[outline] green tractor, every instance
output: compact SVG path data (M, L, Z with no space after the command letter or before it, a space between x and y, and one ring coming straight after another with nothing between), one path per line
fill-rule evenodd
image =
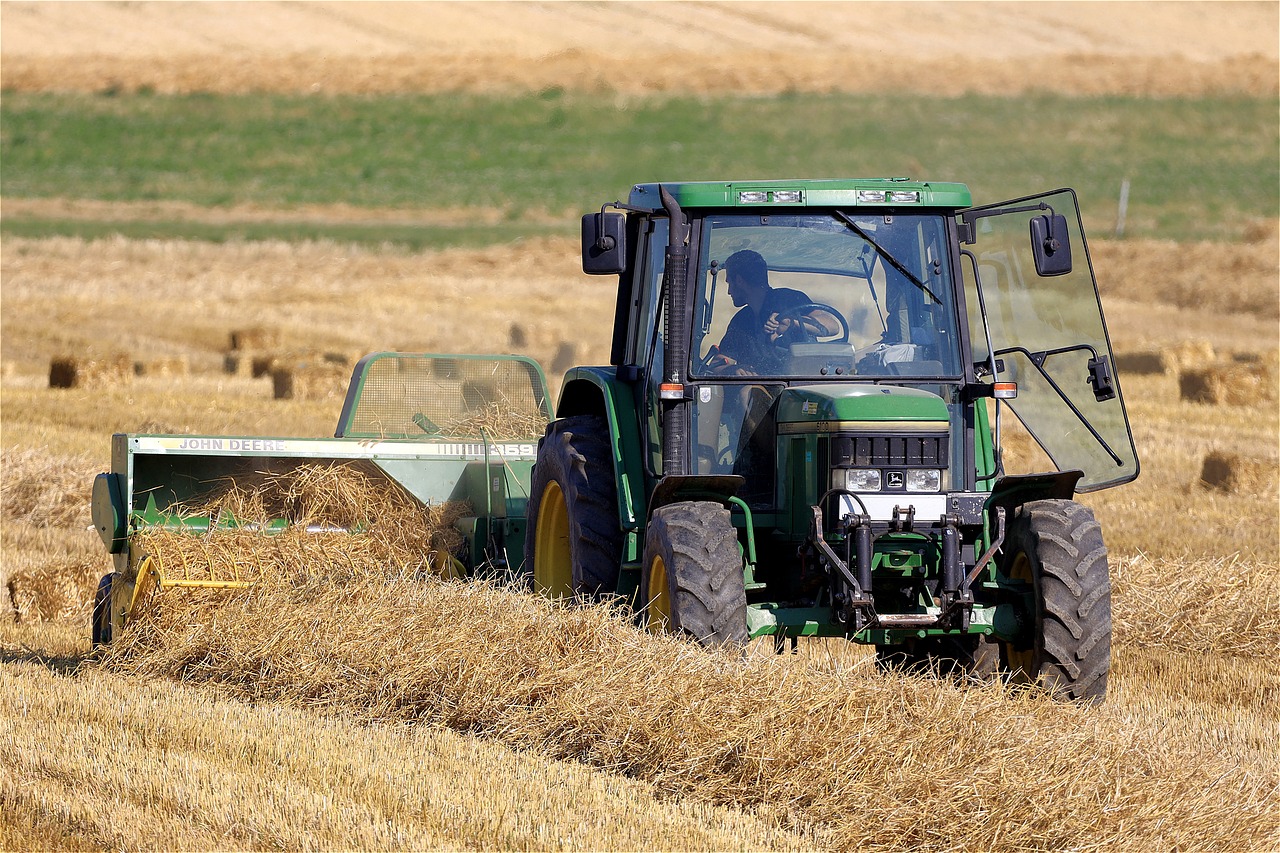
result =
M610 365L569 370L552 420L538 446L527 504L524 569L539 592L558 597L622 597L652 630L680 633L708 645L736 647L769 635L780 652L801 637L839 637L874 646L880 665L1038 681L1058 697L1097 702L1105 697L1110 662L1111 602L1106 550L1095 515L1074 496L1132 481L1139 469L1075 198L1071 189L975 208L965 185L896 179L644 184L582 219L583 270L619 280ZM1008 407L1056 469L1031 474L1005 472L1000 419Z

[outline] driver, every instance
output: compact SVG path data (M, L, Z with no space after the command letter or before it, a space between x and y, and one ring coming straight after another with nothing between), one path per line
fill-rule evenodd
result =
M741 250L727 257L724 266L729 295L738 311L731 319L715 354L708 363L712 368L724 373L776 375L785 372L786 344L814 336L836 334L840 328L827 311L812 305L809 296L799 290L772 287L768 282L768 266L760 254L751 250ZM799 310L809 305L810 311Z

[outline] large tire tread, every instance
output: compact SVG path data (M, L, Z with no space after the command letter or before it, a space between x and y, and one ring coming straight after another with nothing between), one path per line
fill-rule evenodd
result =
M573 592L583 598L598 598L615 593L620 570L623 539L617 513L617 489L612 461L612 449L606 419L593 414L558 419L549 425L540 444L532 477L528 512L529 532L525 540L525 564L527 572L532 573L534 554L534 536L542 495L552 479L559 485L568 509L573 565Z
M746 613L747 604L741 556L736 531L731 522L729 510L715 502L682 502L661 507L655 511L646 531L642 597L647 601L651 597L649 567L655 556L661 557L666 566L671 606L671 631L686 634L707 646L743 646L748 640Z
M1015 517L1009 536L1012 553L1024 552L1032 565L1037 605L1035 623L1033 672L1022 673L1029 680L1040 681L1058 697L1098 703L1104 700L1109 673L1112 621L1107 554L1100 527L1089 508L1070 500L1041 500L1024 505Z

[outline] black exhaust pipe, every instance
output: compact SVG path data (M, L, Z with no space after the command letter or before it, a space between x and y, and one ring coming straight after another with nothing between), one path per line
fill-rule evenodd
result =
M662 418L663 440L663 476L679 476L687 473L688 421L685 391L688 356L688 300L689 224L677 200L661 185L659 190L662 203L669 216L669 239L666 252L663 286L666 296L666 306L663 374L660 392L663 408Z

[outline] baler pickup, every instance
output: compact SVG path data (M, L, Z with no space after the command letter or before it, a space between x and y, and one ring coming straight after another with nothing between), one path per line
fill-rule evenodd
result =
M97 476L93 491L93 522L115 562L113 573L103 578L95 605L94 640L108 642L112 628L124 625L154 588L237 589L251 585L251 577L235 558L194 565L184 556L165 558L146 552L147 534L171 532L209 540L230 533L280 534L286 532L360 536L373 519L311 517L284 500L264 504L269 517L256 516L223 500L229 492L316 478L315 472L335 471L385 488L422 507L455 506L452 525L463 543L458 553L434 555L438 572L452 576L487 567L497 572L509 571L508 554L518 567L523 550L530 475L538 440L549 417L545 379L537 363L524 357L378 353L363 358L355 368L333 439L230 436L122 434L113 435L111 471Z

